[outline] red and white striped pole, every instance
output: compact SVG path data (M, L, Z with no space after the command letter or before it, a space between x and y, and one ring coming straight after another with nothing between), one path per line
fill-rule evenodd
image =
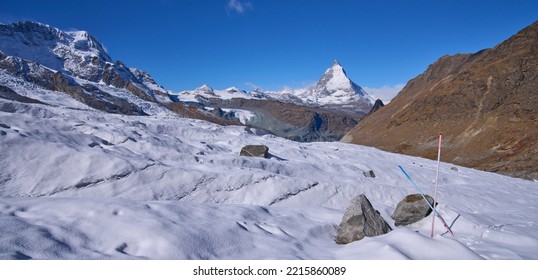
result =
M435 209L437 202L437 193L439 177L440 158L441 152L442 140L442 136L440 133L438 143L438 149L437 166L435 184L434 197L434 201L433 205L434 209ZM433 239L434 233L435 215L432 215L432 219L431 236Z

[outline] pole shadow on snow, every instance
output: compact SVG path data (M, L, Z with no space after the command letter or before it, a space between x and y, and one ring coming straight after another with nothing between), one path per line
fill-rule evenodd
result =
M455 223L461 215L462 214L458 214L456 217L448 227L451 231L452 229L452 228ZM449 232L447 231L443 233L440 235L443 236Z

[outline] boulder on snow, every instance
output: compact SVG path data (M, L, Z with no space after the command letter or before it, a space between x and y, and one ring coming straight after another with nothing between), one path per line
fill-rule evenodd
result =
M347 244L354 241L359 240L367 236L375 236L384 234L389 232L392 230L377 210L375 210L365 195L359 195L353 199L347 209L337 230L336 243L341 244Z
M424 199L420 194L413 194L406 196L403 200L399 202L394 212L391 217L394 219L396 226L404 225L408 225L419 221L429 215L432 211ZM434 200L430 195L425 195L425 196L429 203L433 206L434 204Z
M457 167L451 167L450 170L455 171L459 171Z
M364 171L363 174L365 177L371 178L375 178L376 177L374 172L371 170L367 171Z
M263 145L248 145L244 147L243 147L240 152L240 156L255 157L259 157L268 158L269 156L269 149L267 146Z

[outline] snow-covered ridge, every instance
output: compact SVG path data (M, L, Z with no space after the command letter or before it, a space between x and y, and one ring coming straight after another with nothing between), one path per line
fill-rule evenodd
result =
M83 91L88 96L92 95L96 98L103 100L103 95L110 95L119 97L147 110L149 114L162 111L156 101L163 102L169 102L167 91L154 80L147 72L134 68L129 68L120 61L114 62L100 43L86 31L63 31L45 24L33 22L19 22L8 25L0 24L0 51L9 59L19 60L23 63L8 63L3 66L12 74L5 73L3 74L23 77L28 81L41 85L50 83L45 76L32 74L31 69L21 68L17 64L35 65L37 69L49 69L53 72L60 72L76 90ZM98 88L100 93L92 92L91 88ZM84 97L86 103L91 103ZM49 91L54 87L48 86ZM65 87L59 91L66 91ZM55 85L57 89L62 86ZM93 103L92 107L97 107Z
M53 69L65 71L82 78L88 79L92 76L98 61L106 63L112 63L112 60L99 42L85 31L75 31L65 32L45 24L30 22L20 22L9 25L0 24L0 48L6 55L19 57L34 61L45 66Z
M177 96L180 101L187 102L198 102L200 98L210 99L211 98L217 98L221 99L226 100L234 98L253 99L268 99L264 95L251 92L250 93L236 87L230 87L223 90L215 90L205 83L204 85L191 91L183 91L177 94L172 94Z
M343 105L358 103L368 108L374 105L374 99L369 95L359 86L349 79L345 71L338 61L335 60L332 66L328 68L318 82L315 87L298 89L284 89L277 91L266 91L258 89L249 92L235 87L231 87L224 90L215 90L208 85L204 85L194 90L188 91L183 91L177 94L179 100L196 102L199 101L196 96L203 98L210 98L229 99L233 98L256 99L265 99L278 100L287 103L292 103L310 106Z

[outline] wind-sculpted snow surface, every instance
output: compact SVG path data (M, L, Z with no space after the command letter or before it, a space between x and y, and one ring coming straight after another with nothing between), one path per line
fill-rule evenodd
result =
M268 135L260 136L244 127L234 126L222 127L202 121L184 119L168 115L150 116L127 116L103 113L90 109L68 109L37 104L25 104L0 99L0 258L17 259L284 259L538 259L538 216L535 203L538 199L538 183L460 167L455 172L450 164L441 164L438 210L452 227L455 238L443 235L443 227L438 224L435 238L429 239L431 217L408 226L397 228L390 217L398 202L413 190L397 166L401 164L427 193L433 185L436 163L430 160L388 153L371 148L341 143L299 143ZM357 194L364 194L394 230L386 235L371 237L346 245L339 245L334 242L337 227L348 204ZM263 144L270 148L269 159L240 157L238 152L247 144ZM366 178L363 171L375 171L376 178Z

